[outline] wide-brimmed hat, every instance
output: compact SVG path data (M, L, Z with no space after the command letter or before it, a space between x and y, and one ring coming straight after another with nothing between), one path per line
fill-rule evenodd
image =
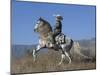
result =
M63 20L63 17L61 15L57 14L58 15L53 15L58 19Z

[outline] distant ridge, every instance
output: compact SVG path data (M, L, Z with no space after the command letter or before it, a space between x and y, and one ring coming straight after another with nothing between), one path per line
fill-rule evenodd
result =
M27 54L28 50L29 52L33 52L31 51L36 48L37 44L33 45L12 45L11 49L12 53L13 58L14 57L19 57L17 58L24 56L26 52ZM77 40L79 42L80 46L86 49L92 49L90 50L94 52L96 42L96 38L93 38L89 39ZM44 49L39 52L41 53L49 51L46 49Z

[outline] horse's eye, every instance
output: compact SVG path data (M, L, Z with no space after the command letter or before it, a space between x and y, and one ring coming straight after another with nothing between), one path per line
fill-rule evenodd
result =
M35 23L38 24L40 23Z

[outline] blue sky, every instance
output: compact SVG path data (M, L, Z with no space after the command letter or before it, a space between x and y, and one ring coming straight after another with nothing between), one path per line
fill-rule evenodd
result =
M62 23L63 27L62 28L63 32L66 36L70 37L75 40L84 39L89 39L93 37L95 37L95 17L96 17L95 15L96 11L94 10L96 10L95 6L88 6L80 5L64 4L56 4L44 3L28 2L21 2L17 1L17 2L12 0L12 43L15 44L34 44L38 43L38 37L39 35L33 31L33 29L39 17L41 17L48 21L51 25L53 28L55 24L55 16L54 18L53 14L58 14L62 15L64 19L63 19Z

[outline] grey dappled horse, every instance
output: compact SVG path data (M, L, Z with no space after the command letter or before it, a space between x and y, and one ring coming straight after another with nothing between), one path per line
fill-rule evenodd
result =
M39 33L40 37L39 35L40 39L39 37L39 43L36 48L37 49L33 49L33 53L34 61L36 60L36 56L37 52L41 50L41 48L54 48L52 47L56 45L54 45L49 41L48 40L49 35L52 33L53 33L52 27L51 26L47 21L42 18L39 18L35 26L34 31L38 33ZM71 58L70 55L71 57L70 52L71 48L73 47L75 51L76 52L82 56L87 58L87 56L84 56L84 55L80 53L80 47L78 42L74 42L71 38L65 37L65 43L61 43L62 37L63 36L59 37L57 37L59 36L55 37L56 43L58 46L58 48L56 48L61 50L61 59L59 63L59 65L62 63L66 56L68 59L70 64L71 62Z

